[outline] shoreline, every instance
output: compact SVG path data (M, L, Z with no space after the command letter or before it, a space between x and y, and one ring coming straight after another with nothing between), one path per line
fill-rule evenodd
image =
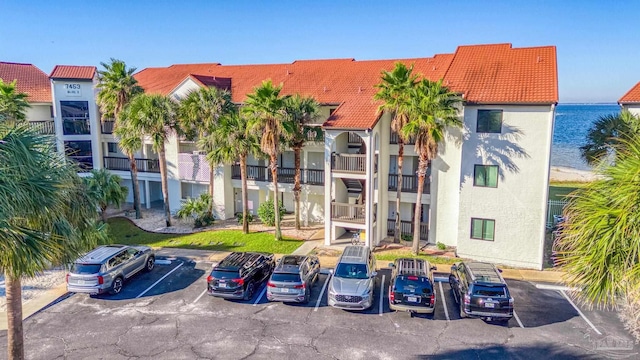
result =
M569 167L561 166L550 166L550 173L549 182L591 182L597 180L602 177L593 171L587 170L581 170Z

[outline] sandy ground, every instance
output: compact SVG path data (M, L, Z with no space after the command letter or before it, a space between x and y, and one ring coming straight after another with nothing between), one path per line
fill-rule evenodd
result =
M550 173L550 181L565 182L591 182L602 177L591 171L580 170L568 167L552 166Z
M66 271L62 269L55 269L53 270L48 270L40 274L33 278L23 278L22 283L22 298L24 303L40 295L44 292L65 282ZM4 276L0 276L0 311L6 311L6 297Z

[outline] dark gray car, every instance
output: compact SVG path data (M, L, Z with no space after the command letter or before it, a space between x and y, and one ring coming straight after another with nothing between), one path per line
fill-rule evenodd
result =
M280 259L267 284L267 300L272 301L295 302L305 303L309 302L312 286L317 281L320 268L319 258L312 256L288 255Z
M155 264L155 255L152 248L145 246L106 245L95 249L75 261L66 277L67 287L68 292L95 294L109 293L118 294L122 289L124 281L142 270L151 271Z

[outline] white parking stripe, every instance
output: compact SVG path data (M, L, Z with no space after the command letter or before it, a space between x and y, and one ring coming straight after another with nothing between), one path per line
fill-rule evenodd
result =
M448 323L450 320L450 319L444 293L442 285L442 282L438 282L441 295L441 297L445 314L445 316Z
M162 265L170 265L171 263L171 261L170 260L160 259L156 259L155 262L155 264Z
M265 285L263 290L255 301L254 300L253 306L257 306L258 303L262 297L263 297L267 290L267 286Z
M514 309L513 314L518 324L521 328L525 328L524 327L516 312L515 311Z
M386 275L383 275L380 287L380 292L379 311L379 315L382 316L383 314L383 307L384 289L384 284Z
M316 303L315 305L314 312L317 312L318 308L323 297L323 295L327 287L327 285L331 277L331 274L329 274L329 275L325 281L325 283L324 283Z
M207 291L207 289L205 289L193 302L194 303L196 303Z
M179 268L185 263L181 262L180 264L163 276L149 287L147 289L137 296L136 297L136 298L140 298L141 297L149 291L155 286L171 274Z
M561 290L559 291L573 307L585 321L598 335L602 335L602 334L590 321L581 311L570 298L564 291Z

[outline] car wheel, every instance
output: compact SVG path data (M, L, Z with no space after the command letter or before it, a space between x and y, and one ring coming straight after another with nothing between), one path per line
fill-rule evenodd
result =
M145 267L145 271L149 272L153 270L155 263L155 258L153 257L149 257L146 262Z
M118 277L113 280L112 285L110 291L111 294L115 295L120 293L122 289L123 285L123 279L122 277Z
M251 299L252 299L254 291L254 283L252 282L250 282L247 286L243 300L247 301Z

